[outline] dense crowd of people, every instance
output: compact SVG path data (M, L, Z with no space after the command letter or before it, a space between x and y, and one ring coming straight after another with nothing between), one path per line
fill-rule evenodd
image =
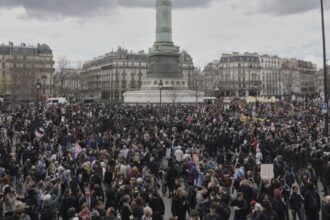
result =
M37 108L18 108L14 111L1 113L0 118L0 219L39 220L61 219L66 220L119 220L163 220L167 212L171 219L184 220L188 218L206 220L228 220L230 216L236 220L284 220L294 219L305 220L330 219L330 146L324 134L324 118L320 108L321 100L316 99L281 100L275 103L247 103L243 101L234 101L230 103L190 105L140 105L134 106L110 104L80 104L45 106L40 104ZM271 173L263 173L265 163L272 167ZM170 206L166 205L164 201L170 199Z

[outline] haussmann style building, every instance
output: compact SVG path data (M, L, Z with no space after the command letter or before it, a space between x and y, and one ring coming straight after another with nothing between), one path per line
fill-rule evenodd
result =
M99 57L84 63L81 72L80 97L92 97L98 99L114 101L123 101L123 94L128 91L132 91L140 89L145 78L149 67L149 54L141 50L137 52L129 51L118 46L118 49ZM182 51L180 58L180 67L189 86L192 88L196 87L196 79L197 81L196 73L192 58L186 51Z
M206 94L217 96L235 96L239 97L250 96L256 96L277 97L295 95L300 95L304 96L309 95L315 95L317 92L317 87L315 82L317 69L316 65L311 62L297 59L282 59L275 55L260 55L256 53L244 53L242 54L235 52L231 54L222 54L221 59L209 63L203 70L207 92Z
M53 85L54 63L52 51L48 45L44 44L38 44L37 46L27 45L23 43L20 45L15 45L11 42L8 44L1 44L0 47L0 88L0 92L2 96L10 97L12 101L18 101L22 100L29 101L35 100L37 93L44 99L48 96L53 96ZM41 85L37 92L36 84L38 80L41 84Z

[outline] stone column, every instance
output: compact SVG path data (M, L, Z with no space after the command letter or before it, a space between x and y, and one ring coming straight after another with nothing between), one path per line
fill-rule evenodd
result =
M168 42L172 42L172 0L157 0L156 5L156 41L157 43Z

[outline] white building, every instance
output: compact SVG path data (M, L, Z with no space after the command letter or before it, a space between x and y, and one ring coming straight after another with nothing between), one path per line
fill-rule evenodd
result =
M255 96L259 96L261 91L261 85L260 70L261 68L258 54L254 53L248 53L240 54L236 52L230 54L222 54L220 61L216 70L217 72L217 81L213 84L216 84L216 89L221 96L248 96L250 95Z
M242 54L235 52L231 54L222 54L220 61L213 61L206 66L203 71L207 87L216 91L217 96L268 96L266 97L290 95L294 94L299 95L315 94L316 90L315 81L316 65L308 61L293 59L282 59L277 56L264 55L260 55L256 53L246 53Z
M263 55L259 56L260 65L261 69L260 74L261 83L262 83L260 94L262 96L275 96L282 95L285 93L282 89L282 83L284 79L282 74L281 71L282 64L281 59L277 56L276 56Z

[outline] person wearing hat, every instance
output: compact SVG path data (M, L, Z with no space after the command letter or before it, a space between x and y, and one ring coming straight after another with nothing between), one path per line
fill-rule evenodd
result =
M257 220L261 214L263 210L263 207L258 203L254 200L253 199L250 203L251 211L251 220Z

